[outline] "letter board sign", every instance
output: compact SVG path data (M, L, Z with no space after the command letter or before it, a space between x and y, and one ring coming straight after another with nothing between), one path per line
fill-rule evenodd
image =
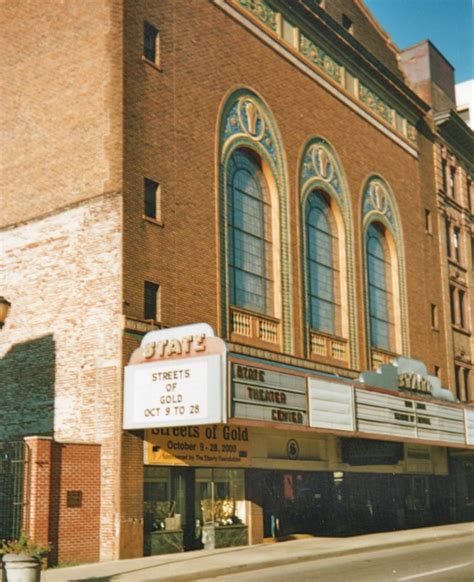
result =
M215 337L211 327L206 324L195 324L178 328L150 332L144 336L139 349L135 351L130 360L130 365L125 368L124 407L124 419L123 428L128 429L159 428L164 427L208 424L225 422L225 343L219 338Z
M232 411L231 415L236 418L258 420L277 423L308 425L308 414L307 401L306 378L294 375L268 370L257 366L231 362L231 369Z

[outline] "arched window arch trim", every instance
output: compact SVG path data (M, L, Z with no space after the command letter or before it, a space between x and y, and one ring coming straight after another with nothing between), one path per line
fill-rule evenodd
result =
M322 192L327 197L336 226L339 242L340 285L342 305L341 326L343 337L348 340L349 348L349 365L355 369L358 365L358 339L357 335L356 304L355 259L351 197L343 166L335 150L328 140L323 137L313 137L306 143L301 157L300 176L300 220L302 236L301 243L302 270L303 276L304 318L306 331L305 339L308 343L309 335L308 276L307 267L307 252L306 209L310 195L314 192ZM309 345L305 347L309 352Z
M226 95L221 106L218 122L218 146L217 150L219 189L221 269L221 332L224 337L228 337L230 328L229 313L229 271L227 263L228 250L227 205L227 186L226 181L227 165L233 154L240 149L253 152L261 161L261 168L267 183L271 202L272 224L279 226L272 233L275 298L275 311L280 321L282 336L281 347L288 353L293 353L293 347L290 286L288 183L285 159L280 135L272 114L264 100L256 93L249 89L240 88Z
M395 344L390 351L409 356L409 338L405 259L403 240L403 231L399 211L392 191L387 181L379 175L372 175L365 180L362 195L362 228L364 280L364 300L366 327L366 340L369 355L372 349L370 320L370 309L368 291L367 247L366 247L369 225L378 223L383 226L387 247L390 253L391 269L391 281L393 293L393 315L395 323Z

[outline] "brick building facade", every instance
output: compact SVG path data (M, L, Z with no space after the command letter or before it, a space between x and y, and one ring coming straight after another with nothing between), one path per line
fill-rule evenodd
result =
M378 530L387 517L392 528L466 518L468 509L456 501L460 489L474 496L468 470L450 479L448 449L472 449L472 408L455 403L454 358L450 306L447 293L444 225L438 220L439 164L446 147L441 122L432 117L424 93L408 86L398 50L361 1L336 1L166 0L155 2L119 0L71 0L61 5L8 4L3 6L5 87L4 210L2 217L2 294L13 303L0 337L2 378L7 380L0 394L0 442L25 439L30 452L23 524L41 542L53 540L56 561L125 558L150 552L147 503L163 503L171 491L193 501L182 509L185 547L199 547L200 489L240 491L242 505L235 509L251 543L303 527L300 511L307 491L339 515L339 532L349 531L356 520ZM236 417L230 404L228 423L251 431L250 465L191 466L143 460L151 435L140 430L123 430L123 369L147 332L206 321L226 343L230 384L238 366L310 382L336 381L351 389L388 391L363 374L399 357L422 363L416 374L431 383L436 406L447 406L469 429L460 441L445 435L443 426L430 436L353 427L351 431L317 423L306 411L301 422ZM463 346L471 342L470 274L466 274ZM313 241L331 241L331 265L313 253ZM268 507L260 482L282 499L281 506ZM389 484L395 490L392 508L384 507L380 491ZM254 191L246 183L230 187L239 171L253 177ZM461 211L466 241L472 228L471 210ZM313 283L324 279L320 260L330 277L330 292ZM449 499L449 505L434 516L434 500ZM465 386L461 400L473 402L472 388ZM87 542L80 546L81 524L87 523ZM472 147L472 132L459 130ZM167 531L161 516L156 531ZM369 503L372 515L360 517ZM358 458L348 441L359 445Z

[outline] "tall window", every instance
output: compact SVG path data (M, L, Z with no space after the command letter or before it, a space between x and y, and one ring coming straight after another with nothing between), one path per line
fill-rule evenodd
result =
M273 311L273 289L270 216L269 196L260 163L253 155L243 150L237 150L232 156L227 167L229 271L230 301L235 306L271 315Z
M314 330L323 331L334 334L340 334L340 313L338 249L337 230L330 206L324 194L320 192L314 192L309 195L306 207L306 250L309 300L309 325Z
M366 238L367 270L371 345L383 349L389 350L393 349L394 328L393 315L393 296L391 288L391 279L392 267L383 226L373 222L368 228Z

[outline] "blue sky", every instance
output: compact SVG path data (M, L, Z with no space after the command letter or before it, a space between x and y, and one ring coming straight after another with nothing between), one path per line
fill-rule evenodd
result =
M403 49L426 39L430 40L447 59L455 69L455 81L459 82L474 78L474 50L473 39L474 25L473 6L471 0L364 0L369 9L388 34L392 37L396 45Z

